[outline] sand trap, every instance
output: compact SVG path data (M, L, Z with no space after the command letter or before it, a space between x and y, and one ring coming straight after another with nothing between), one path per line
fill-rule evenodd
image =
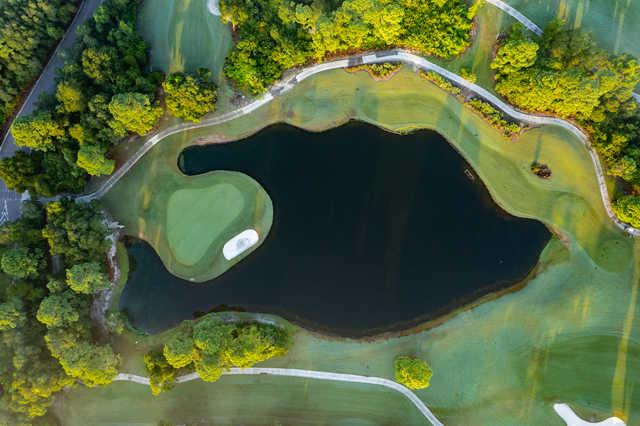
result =
M553 407L559 416L566 422L567 426L591 426L595 425L602 426L624 426L627 424L620 419L616 417L611 417L603 421L595 423L585 421L578 417L575 413L567 404L561 403L556 403Z
M226 260L230 260L238 256L256 244L259 240L259 235L254 229L248 229L230 239L223 247L223 254Z
M210 13L216 16L220 16L221 15L219 7L219 0L208 0L207 6Z

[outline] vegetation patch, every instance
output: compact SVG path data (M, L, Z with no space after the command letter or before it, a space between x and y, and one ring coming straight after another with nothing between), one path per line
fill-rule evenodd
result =
M489 103L476 98L471 98L465 104L481 114L490 124L508 135L518 134L522 127L518 124L508 120L503 113L494 107Z
M402 64L400 63L385 62L380 64L368 64L362 65L346 68L346 72L354 72L363 71L368 72L370 76L376 80L386 80L392 78L401 68Z
M450 81L439 74L433 71L420 71L419 74L421 77L429 81L434 84L438 87L453 95L457 96L461 94L461 89L450 82Z
M245 368L287 353L290 342L290 338L286 330L270 324L252 323L225 323L212 314L202 318L195 323L185 322L162 347L162 351L153 351L145 355L145 366L150 376L150 386L154 395L171 388L179 371L195 371L203 381L216 382L226 369L233 367Z
M239 88L253 94L259 94L279 78L284 70L310 62L349 52L380 49L388 47L403 47L429 55L446 58L461 53L469 44L472 22L481 1L469 3L465 0L393 0L389 1L365 0L346 0L339 2L296 3L292 1L256 2L249 0L221 0L222 19L232 24L238 40L233 51L227 58L225 65L225 73Z
M80 2L76 0L52 0L45 2L34 0L7 0L0 3L0 43L2 47L0 54L0 123L4 123L14 112L20 97L31 82L35 80L41 70L49 52L64 34L68 24L72 19Z
M119 359L110 346L98 342L90 318L90 306L94 295L109 284L104 265L107 248L107 230L104 225L102 214L95 205L83 205L64 199L47 204L46 209L34 201L24 204L21 218L0 227L0 244L3 249L1 266L8 279L0 288L0 388L3 400L11 413L5 419L0 412L0 423L21 424L36 422L35 418L43 416L53 401L54 394L65 388L81 383L87 386L103 385L111 382L117 373ZM53 269L54 255L61 266L61 272Z

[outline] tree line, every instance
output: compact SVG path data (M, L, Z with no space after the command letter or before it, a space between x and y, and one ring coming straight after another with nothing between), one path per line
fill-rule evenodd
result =
M225 74L237 87L254 95L262 93L279 78L284 70L307 63L350 52L395 47L402 47L428 55L446 58L459 54L469 45L472 22L481 1L475 0L353 0L321 2L276 0L221 0L222 20L231 23L238 41L225 63Z
M161 84L164 78L161 72L147 72L148 46L136 31L138 1L134 0L107 0L96 11L92 19L78 29L79 41L67 56L64 67L59 71L55 95L44 99L33 114L18 118L14 123L12 131L16 144L31 150L18 152L15 157L0 160L0 176L10 188L20 192L27 190L33 195L51 196L61 193L79 193L89 176L109 175L114 171L115 161L109 157L109 150L125 136L132 134L144 135L154 128L164 113L159 101ZM207 70L201 70L193 75L179 73L169 76L163 85L169 111L180 118L196 121L203 115L213 110L216 94L215 87Z
M614 209L621 219L635 226L640 226L640 198L636 194L640 193L640 111L633 95L633 90L640 82L640 63L628 54L612 55L597 47L589 34L565 27L562 21L553 21L546 28L542 37L535 38L525 33L520 25L515 27L500 41L496 55L491 66L496 71L496 90L513 104L526 110L549 113L574 120L589 133L594 147L604 162L608 173L624 182L627 195L619 196L614 203Z
M143 357L150 380L151 391L155 395L172 388L179 371L195 371L203 381L216 382L226 369L233 367L249 368L255 364L286 353L290 344L290 338L287 331L274 325L251 322L224 322L211 313L194 323L186 321L180 326L160 349L151 351Z
M0 288L0 393L3 405L11 412L0 414L0 423L16 424L31 423L37 418L45 415L55 393L78 383L93 386L110 383L117 373L119 358L108 344L101 343L91 326L90 311L93 295L110 284L105 264L108 243L105 238L107 233L102 214L96 205L77 204L67 199L49 203L45 208L37 202L25 202L20 220L0 226L0 266L7 281Z
M41 71L49 51L53 48L58 39L62 38L68 23L72 20L80 0L4 0L0 5L0 123L5 123L15 110L21 94L25 91L31 82L35 80Z

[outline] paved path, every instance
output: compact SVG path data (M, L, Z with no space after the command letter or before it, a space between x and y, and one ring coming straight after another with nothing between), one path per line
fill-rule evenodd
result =
M525 27L539 36L543 35L543 30L528 18L520 12L511 6L500 0L484 0L488 3L500 9L508 14L521 23Z
M41 95L45 93L55 93L55 79L57 70L64 65L59 53L72 47L77 38L76 29L90 18L103 0L83 0L72 22L50 58L36 82L17 113L16 117L29 114L33 112ZM20 216L21 204L21 196L7 188L4 182L0 180L0 225L8 220L15 220ZM20 148L16 146L10 129L5 135L0 146L0 158L13 156Z
M222 374L229 375L263 375L282 376L304 378L365 384L381 386L388 388L400 393L410 401L433 426L444 426L423 402L410 390L406 387L394 381L378 377L308 370L296 369L272 368L232 368ZM149 378L131 374L122 373L117 375L114 381L127 381L145 385L149 385ZM176 378L176 383L182 383L199 379L198 373L192 373Z
M167 137L181 132L220 124L248 114L272 101L276 97L288 91L305 79L324 71L365 64L388 62L403 62L424 70L434 71L461 87L490 102L510 117L518 121L535 125L555 125L568 130L583 142L592 160L603 203L607 214L617 227L633 236L640 236L640 230L632 227L619 220L613 211L606 184L605 175L599 157L591 145L588 136L574 124L558 118L528 114L518 110L500 99L489 91L433 63L426 59L403 50L398 49L368 54L354 55L347 58L310 66L276 84L262 97L247 105L231 112L203 120L199 123L182 123L168 128L150 136L140 149L111 175L97 191L78 197L78 201L89 201L100 198L105 194L154 146Z
M553 405L553 407L556 412L565 422L567 426L625 426L625 422L617 417L611 417L603 421L595 423L593 422L588 422L583 420L575 414L571 407L566 404L562 403L558 403Z

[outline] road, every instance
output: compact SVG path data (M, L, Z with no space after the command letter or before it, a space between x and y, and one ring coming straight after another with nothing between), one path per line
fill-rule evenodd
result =
M55 89L55 79L57 70L63 66L63 62L60 56L61 52L70 48L77 39L76 28L81 25L89 19L103 0L83 0L72 22L63 37L58 44L54 52L16 115L16 117L29 114L33 112L41 95L47 93L53 93ZM21 195L9 190L0 179L0 225L8 220L16 220L20 215ZM4 137L0 146L0 158L13 156L20 148L16 146L10 129Z
M323 380L366 384L386 387L400 393L410 401L433 426L444 426L425 404L410 390L406 387L394 381L378 377L365 376L330 372L296 369L274 368L232 368L222 374L227 375L263 375L282 376ZM122 373L117 375L114 381L126 381L145 385L149 385L149 378L131 374ZM197 373L192 373L176 378L176 383L182 383L200 379Z
M103 184L99 189L92 193L77 197L79 201L89 201L100 198L105 194L154 146L165 138L184 131L221 124L253 112L294 87L303 80L324 71L366 64L389 62L401 62L412 65L423 70L433 71L491 103L514 120L533 125L554 125L564 128L580 139L585 146L592 160L603 204L607 214L617 227L633 236L640 236L640 230L632 227L619 220L613 211L601 162L596 152L591 146L588 136L574 124L558 118L528 114L518 110L500 99L489 91L421 57L400 49L367 54L354 55L344 59L340 59L307 67L277 83L262 97L247 105L222 115L206 119L198 123L181 123L151 135L139 150L116 170Z

